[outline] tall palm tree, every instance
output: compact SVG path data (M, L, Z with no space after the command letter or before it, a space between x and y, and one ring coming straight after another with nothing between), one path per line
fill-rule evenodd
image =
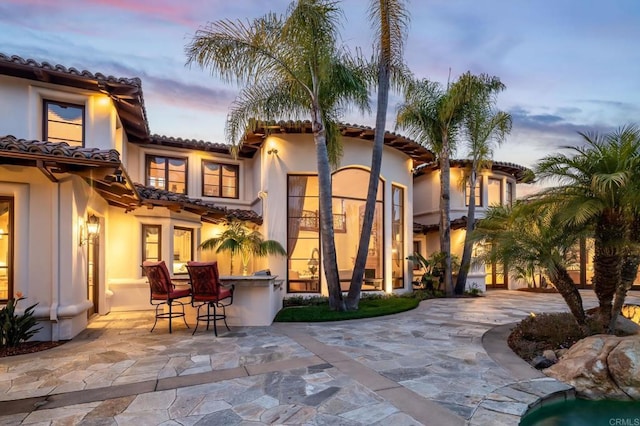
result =
M579 226L593 226L595 244L593 284L599 303L599 310L603 325L608 326L612 318L612 303L616 290L621 284L624 247L629 244L629 235L632 213L637 203L637 185L640 156L640 130L635 126L625 126L618 130L607 134L589 133L580 133L584 141L584 146L569 147L569 153L563 153L546 157L539 162L536 173L539 177L559 181L560 186L546 189L540 193L540 197L562 205L566 221Z
M573 260L569 255L578 242L581 234L561 220L557 206L542 204L527 204L518 201L514 206L496 206L489 208L485 218L479 221L477 227L470 235L472 241L485 241L488 249L478 256L478 261L487 262L498 262L509 265L509 268L525 270L543 270L564 299L579 325L585 327L586 321L581 296L567 271L567 264Z
M374 56L377 60L377 107L371 167L362 228L352 277L346 301L347 309L356 311L360 299L362 282L364 273L373 223L379 179L381 168L389 93L392 78L392 74L406 74L402 56L409 18L404 0L371 0L369 14L376 36L376 46L377 52Z
M198 30L186 49L188 64L195 63L228 81L235 81L243 87L227 118L226 137L237 149L241 143L240 137L256 116L270 121L285 116L291 117L310 116L315 143L319 185L320 222L324 272L328 285L330 308L337 310L345 310L339 280L333 226L331 175L331 162L336 163L340 153L337 119L342 109L353 103L365 110L368 105L367 82L364 71L337 43L337 26L340 12L334 0L297 0L290 5L284 17L271 13L249 22L224 20L213 22Z
M425 144L437 154L440 172L440 200L439 207L440 251L446 253L444 277L445 290L448 295L452 295L454 290L452 284L451 248L450 235L451 231L450 218L450 157L455 148L456 138L459 131L464 111L470 97L470 92L465 79L461 77L458 81L444 88L441 84L424 79L414 81L405 88L405 99L398 109L395 127L405 130L409 136Z
M475 190L479 171L485 168L490 168L494 147L502 144L507 134L511 132L512 120L511 115L503 111L496 111L495 106L497 92L504 90L504 86L497 77L491 77L485 74L477 76L468 73L463 76L468 82L472 95L465 111L462 125L466 137L467 147L471 161L471 166L466 179L469 189L469 200L465 241L460 267L455 287L455 294L463 294L465 285L471 262L471 257L473 245L470 235L475 226Z

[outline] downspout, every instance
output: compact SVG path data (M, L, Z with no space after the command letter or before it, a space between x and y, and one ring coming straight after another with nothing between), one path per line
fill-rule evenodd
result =
M59 341L59 331L58 314L59 298L60 276L59 272L60 234L59 212L60 198L60 184L56 181L52 199L51 214L51 218L52 230L51 235L52 239L51 246L51 260L52 264L51 279L51 303L49 317L51 324L51 341Z

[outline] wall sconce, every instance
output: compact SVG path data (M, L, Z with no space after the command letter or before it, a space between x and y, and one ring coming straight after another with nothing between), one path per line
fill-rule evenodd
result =
M317 256L316 258L316 253L319 257L319 252L317 248L313 248L311 256L307 263L312 279L314 279L319 266L319 260Z
M2 240L4 236L5 232L1 227L0 229L0 240Z
M278 150L275 145L276 144L272 141L269 145L269 149L267 152L267 154L272 155L276 155L278 154Z
M98 236L100 228L100 222L98 217L92 214L90 214L87 219L86 223L80 226L80 240L79 245L82 246L86 244L91 240L93 240Z

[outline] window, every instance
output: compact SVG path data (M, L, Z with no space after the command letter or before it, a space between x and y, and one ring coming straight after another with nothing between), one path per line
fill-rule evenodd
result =
M202 178L203 182L202 187L202 195L210 197L233 198L239 198L239 166L212 162L208 161L202 161Z
M84 146L84 106L52 101L48 100L44 100L43 127L43 140L53 142L65 142L72 146Z
M476 183L474 194L475 200L475 206L482 206L482 177L478 176ZM470 198L470 185L468 179L465 186L465 205L468 206Z
M146 185L159 189L165 190L181 194L186 194L187 180L187 159L183 158L177 158L157 156L146 156Z
M14 206L12 197L0 197L0 302L5 302L11 297L13 297L13 243L14 239L13 234L13 222L14 214L13 210Z
M186 263L189 261L193 260L193 229L178 227L174 227L173 238L173 274L187 274Z
M142 261L161 261L161 225L148 225L142 224ZM144 269L143 274L144 276Z
M506 197L505 204L508 206L512 206L513 204L514 199L513 184L512 182L507 182L506 187Z
M318 212L319 205L318 190L318 176L298 175L289 175L288 179L287 232L288 270L288 286L287 291L291 293L301 292L308 293L320 293L320 254Z
M392 266L393 288L404 288L404 199L404 189L393 184L392 189Z
M502 205L502 179L488 178L488 205L491 206L498 205Z

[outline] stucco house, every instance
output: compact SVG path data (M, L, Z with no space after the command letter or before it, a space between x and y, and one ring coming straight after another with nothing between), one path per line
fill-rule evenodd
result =
M174 278L187 277L185 263L190 260L218 260L221 274L229 274L229 256L199 249L200 242L221 232L225 219L237 218L255 226L267 238L279 241L288 251L288 256L252 259L251 270L268 268L283 281L280 297L295 294L327 294L320 258L318 215L318 183L313 138L309 123L282 122L247 133L241 150L232 157L227 145L152 134L149 128L140 79L117 78L0 54L0 304L20 291L30 304L37 303L36 314L43 326L37 339L70 339L84 329L93 315L104 315L111 311L149 309L149 288L140 264L146 260L165 260ZM432 234L438 194L433 154L418 143L396 134L386 133L377 207L362 290L401 293L412 289L412 269L406 258L418 244L425 254L434 249ZM344 123L341 128L344 151L340 166L333 173L333 212L339 273L346 286L351 275L366 194L374 130ZM498 190L504 203L514 199L521 166L494 163L494 169L482 179L483 206L489 205ZM464 194L454 187L457 199L452 200L452 220L464 215ZM495 179L500 179L500 189L495 189Z

